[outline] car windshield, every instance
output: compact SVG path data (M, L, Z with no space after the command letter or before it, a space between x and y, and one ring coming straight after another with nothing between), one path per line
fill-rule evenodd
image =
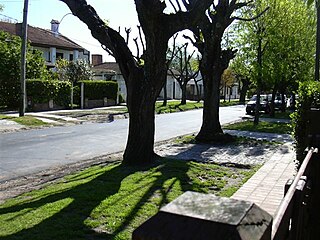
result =
M267 101L267 97L270 97L266 95L260 95L260 102L262 100L263 101ZM250 100L251 101L256 101L257 97L257 95L253 95Z

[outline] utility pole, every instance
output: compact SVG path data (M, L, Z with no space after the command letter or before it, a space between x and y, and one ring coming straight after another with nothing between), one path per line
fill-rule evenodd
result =
M22 38L21 49L21 83L20 100L19 115L20 117L25 115L26 101L26 61L27 41L27 25L28 5L28 0L24 0L23 20L22 27L22 33L21 40Z

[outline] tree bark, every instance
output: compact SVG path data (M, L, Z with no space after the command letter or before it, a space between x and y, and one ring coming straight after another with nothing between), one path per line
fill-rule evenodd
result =
M204 97L203 116L202 125L200 131L196 136L196 140L200 142L208 142L217 140L217 136L223 133L219 119L220 91L220 80L216 79L218 74L217 73L215 77L212 73L202 73L206 70L202 70L201 73L203 77L204 91Z
M181 101L181 105L185 105L186 104L187 96L187 82L183 82L181 85L182 94Z
M244 104L245 104L246 96L248 89L249 91L250 80L246 78L242 78L241 80L242 84L242 86L240 90L240 96L239 103Z
M270 106L270 114L269 112L270 117L275 117L275 98L277 90L275 87L274 87L272 91L272 96Z
M155 96L148 92L144 93L140 92L140 97L132 100L129 108L128 106L130 116L129 121L129 130L127 143L123 159L124 163L131 165L136 164L146 164L152 162L156 156L153 149L154 143L154 139L155 125L154 121L155 103Z

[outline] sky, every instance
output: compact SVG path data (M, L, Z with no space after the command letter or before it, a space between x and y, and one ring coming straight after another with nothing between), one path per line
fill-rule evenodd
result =
M61 21L59 32L77 43L86 49L90 51L91 54L103 54L103 61L113 61L113 58L108 55L106 51L102 49L100 44L92 36L86 25L76 17L72 15L66 4L58 0L29 0L28 11L28 24L32 26L47 29L52 28L50 23L52 19ZM123 34L124 32L124 28L132 27L131 42L131 46L135 48L132 38L138 37L137 32L138 18L135 9L134 0L87 0L87 3L94 7L101 19L108 20L110 26L118 31L119 25ZM18 20L18 22L22 22L23 18L23 14L24 0L0 0L0 4L5 6L1 13L0 18L1 19L7 18L5 16Z

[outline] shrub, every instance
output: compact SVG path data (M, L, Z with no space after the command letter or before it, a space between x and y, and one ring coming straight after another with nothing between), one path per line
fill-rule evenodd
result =
M21 41L19 37L11 35L5 32L0 31L0 94L0 105L9 109L17 109L19 105L20 89L20 67L21 45ZM45 63L40 52L31 48L28 44L26 71L26 78L40 78L46 75L47 72L45 67Z
M52 99L56 104L61 106L68 107L70 103L71 87L71 83L66 81L50 80L42 80L37 79L33 80L27 80L27 95L28 97L32 97L32 101L35 103L45 103Z
M308 148L308 138L310 122L309 116L309 112L311 108L320 108L320 82L312 81L309 81L300 83L298 91L298 96L296 110L291 116L292 120L293 133L295 140L296 149L297 155L297 160L302 161L304 157L304 151L307 146Z
M102 99L106 97L110 99L116 100L117 96L118 86L117 82L113 81L93 80L86 80L84 81L79 81L84 83L84 92L85 98L87 98L90 100L98 99Z

